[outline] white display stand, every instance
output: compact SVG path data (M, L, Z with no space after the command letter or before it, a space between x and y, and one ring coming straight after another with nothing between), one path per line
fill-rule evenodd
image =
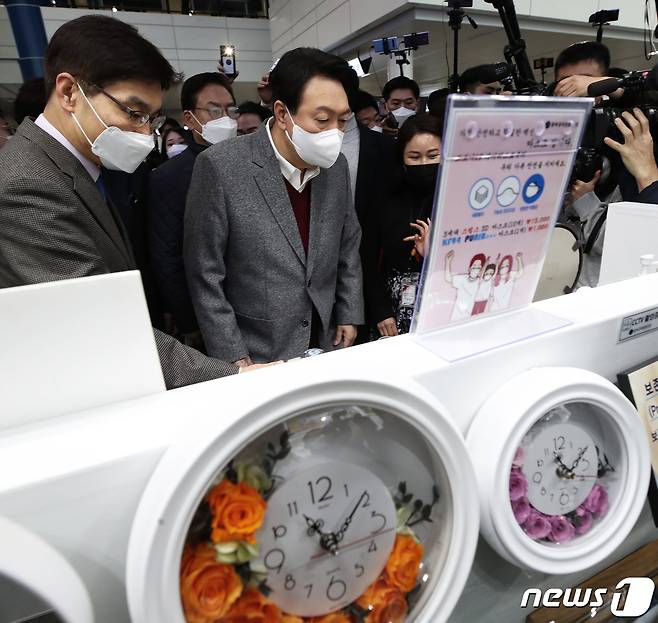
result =
M5 289L0 289L0 342L2 346L0 357L0 377L2 381L2 404L0 410L0 429L36 421L59 415L164 391L164 384L139 272L133 271Z
M34 532L67 557L89 590L97 623L130 623L125 582L130 534L137 511L149 481L164 452L193 429L202 430L215 416L227 431L239 431L253 422L254 412L279 392L274 401L279 412L296 408L293 398L306 384L325 388L317 399L330 405L332 386L342 402L357 397L367 381L399 388L412 388L419 383L453 417L455 426L464 435L481 405L497 389L523 371L540 366L569 366L587 369L612 381L618 373L656 355L656 335L650 332L631 340L618 341L623 318L655 305L658 274L531 305L527 313L541 312L566 320L569 324L544 334L497 347L449 364L407 335L263 370L113 404L4 432L0 437L0 507L8 517ZM529 611L518 607L524 590L530 586L539 588L572 586L655 537L655 527L646 510L627 540L609 558L588 569L570 575L554 576L525 572L502 559L481 540L464 592L449 620L455 623L486 621L523 622ZM489 318L493 329L505 317ZM153 516L154 524L164 518Z
M640 273L641 268L640 257L646 254L652 254L658 257L658 207L652 204L634 203L611 203L608 208L605 230L599 285L604 285L635 277Z

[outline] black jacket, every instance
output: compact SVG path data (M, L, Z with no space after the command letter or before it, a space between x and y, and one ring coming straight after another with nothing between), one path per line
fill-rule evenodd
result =
M396 184L390 189L378 210L370 212L363 225L362 261L364 273L364 294L367 320L372 326L383 320L394 316L390 295L386 286L386 279L396 272L404 273L420 271L423 264L410 254L414 243L402 241L404 237L417 233L409 225L417 219L426 219L431 216L433 189L424 193L420 193L411 187L402 176L398 175Z
M186 201L196 157L207 147L191 142L186 150L164 163L152 172L150 183L149 209L151 226L149 232L150 242L149 249L152 269L162 300L164 310L173 314L180 333L190 333L199 329L189 293L183 262L183 227Z
M394 157L395 143L390 137L380 134L360 125L360 144L355 199L355 209L361 225L363 227L367 213L376 213L384 198L390 189L395 169L395 162Z

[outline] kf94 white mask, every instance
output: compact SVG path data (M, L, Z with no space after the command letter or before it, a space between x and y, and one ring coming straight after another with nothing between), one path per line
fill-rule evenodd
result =
M237 136L238 125L236 120L226 116L210 121L205 124L201 124L196 117L192 114L195 120L201 125L202 129L201 136L206 142L212 145L216 144Z
M293 124L293 128L292 137L286 133L297 153L302 160L310 165L325 168L330 168L336 161L340 153L344 136L344 132L338 129L333 129L315 133L309 132L297 125L294 121L288 109L286 108Z
M391 112L398 122L400 128L408 118L415 115L416 111L409 109L405 107L401 107Z
M98 156L103 166L107 169L129 173L133 173L155 147L154 139L152 134L147 135L136 132L126 131L114 126L108 126L100 117L78 83L79 89L87 103L100 122L105 128L92 143L73 112L72 115L74 120L90 145L93 153Z

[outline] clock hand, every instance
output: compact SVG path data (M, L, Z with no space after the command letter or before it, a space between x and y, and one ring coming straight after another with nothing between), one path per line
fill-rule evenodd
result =
M325 533L321 529L324 524L323 520L314 520L306 515L304 515L308 528L307 534L310 536L316 534L320 535L320 546L327 551L328 551L335 555L338 553L338 537L332 532Z
M348 528L353 518L357 511L360 507L362 501L368 492L364 491L354 508L343 524L339 531L336 534L337 539L339 542L343 539L344 535Z
M573 472L578 464L579 464L588 448L587 446L581 450L576 459L572 465L570 469Z
M555 461L558 465L556 472L558 477L571 479L573 477L573 473L571 469L566 466L561 459L561 454L554 451Z

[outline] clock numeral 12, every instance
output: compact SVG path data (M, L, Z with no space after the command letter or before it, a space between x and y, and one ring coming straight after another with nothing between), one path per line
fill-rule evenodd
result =
M315 484L319 489L324 482L325 490L321 497L317 498L317 503L326 502L334 498L330 493L332 488L332 482L330 478L326 476L322 476L316 480ZM307 484L309 488L312 503L316 505L316 492L313 484L310 480Z

